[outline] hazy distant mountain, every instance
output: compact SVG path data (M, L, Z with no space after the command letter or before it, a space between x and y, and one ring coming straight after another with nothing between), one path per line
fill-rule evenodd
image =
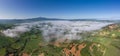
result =
M4 24L9 23L18 23L29 22L40 21L51 20L53 21L57 20L61 20L74 21L100 21L105 22L103 21L108 22L114 21L115 22L120 22L119 20L103 20L91 19L64 19L52 18L39 17L35 18L31 18L27 19L10 19L12 20L8 19L10 20L5 19L1 19L0 22L1 23L6 23Z
M17 23L30 22L37 21L50 20L63 20L65 19L60 19L50 18L40 17L36 17L38 18L34 18L24 19L0 19L0 23L4 23L2 24L6 23L4 24L9 23Z

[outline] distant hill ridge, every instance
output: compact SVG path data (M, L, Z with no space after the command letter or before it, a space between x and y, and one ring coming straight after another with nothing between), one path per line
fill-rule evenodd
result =
M64 19L52 18L39 17L35 18L31 18L25 19L2 19L1 18L0 23L6 24L7 23L21 23L28 22L41 21L45 21L49 20L50 22L50 20L54 21L58 20L69 21L97 21L106 22L110 22L115 21L116 22L120 21L120 20L104 20L92 19Z

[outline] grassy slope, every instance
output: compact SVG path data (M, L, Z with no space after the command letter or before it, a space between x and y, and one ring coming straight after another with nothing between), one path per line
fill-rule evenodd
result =
M40 53L44 53L45 55L46 56L63 56L63 55L62 51L64 47L68 47L69 49L68 45L71 45L69 44L74 43L79 44L84 42L84 44L85 42L87 46L86 47L82 49L81 54L83 56L118 56L120 55L119 51L120 53L120 32L117 31L120 29L120 27L116 27L118 28L112 30L106 29L101 30L94 34L95 35L87 34L90 36L88 36L83 40L73 41L70 43L61 44L61 46L65 46L63 47L57 47L53 45L45 45L45 44L42 38L41 32L40 32L37 30L32 30L29 32L27 32L23 34L21 34L20 38L13 39L11 38L0 35L0 55L3 56L6 54L6 50L11 51L16 54L17 52L17 54L28 53L29 55L36 56L40 54ZM93 47L93 52L88 48L94 43L98 44ZM108 32L109 34L102 35L99 33L104 33L102 32ZM105 50L105 53L101 52L101 50ZM100 44L100 47L96 46L99 44ZM28 39L27 41L26 43L26 39ZM100 49L99 51L97 50Z
M120 37L118 36L120 36L120 32L117 31L120 29L120 28L115 29L111 30L107 29L108 30L103 29L103 30L99 32L109 32L109 34L105 34L105 36L103 35L98 34L100 33L95 34L95 36L93 36L87 40L92 40L90 41L95 42L100 43L106 47L106 50L104 56L119 56L120 55L119 51L120 53L120 43L119 45L120 41ZM111 35L115 34L114 35L114 36Z

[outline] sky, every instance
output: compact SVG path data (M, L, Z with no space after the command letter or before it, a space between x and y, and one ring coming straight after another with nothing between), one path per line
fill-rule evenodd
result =
M0 19L21 19L32 18L41 17L54 18L69 19L90 19L88 18L92 19L94 18L97 19L120 19L120 0L0 0Z

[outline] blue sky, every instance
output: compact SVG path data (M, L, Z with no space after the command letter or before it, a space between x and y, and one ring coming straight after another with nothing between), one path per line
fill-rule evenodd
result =
M95 18L104 19L102 18L111 19L115 18L119 19L120 17L120 0L0 0L0 18L3 19L20 19L31 18L40 17L55 18L76 19L82 18L81 19L91 18Z

